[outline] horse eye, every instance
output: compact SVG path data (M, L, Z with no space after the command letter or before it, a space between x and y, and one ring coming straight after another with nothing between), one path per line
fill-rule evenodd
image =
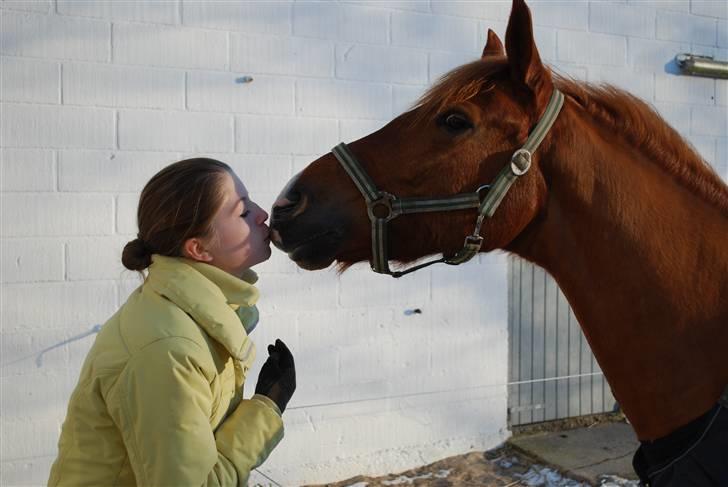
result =
M463 115L459 113L450 113L444 115L441 119L440 125L444 127L447 131L453 134L459 134L473 128L473 125L468 118Z

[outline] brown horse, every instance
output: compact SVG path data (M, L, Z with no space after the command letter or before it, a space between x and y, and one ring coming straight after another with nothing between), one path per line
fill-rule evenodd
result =
M555 89L566 95L563 107L533 158L530 170L516 181L493 216L482 223L482 252L501 248L542 266L555 278L572 307L615 396L642 441L661 438L706 413L716 403L728 381L728 187L672 128L641 100L612 87L596 87L557 77L542 64L533 37L530 13L523 0L515 0L507 29L506 50L492 31L481 59L450 72L411 109L377 131L348 146L377 187L402 198L474 192L499 174L541 118ZM372 260L371 227L363 195L332 153L313 162L287 185L273 209L273 242L301 267L314 271L337 261L342 270L354 262ZM389 257L403 264L437 252L452 256L462 247L463 236L471 234L477 212L472 209L404 215L389 222Z

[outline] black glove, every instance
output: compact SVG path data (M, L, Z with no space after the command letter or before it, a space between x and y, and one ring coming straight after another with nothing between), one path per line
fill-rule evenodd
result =
M261 369L255 389L255 393L267 396L276 403L282 413L295 390L296 386L295 368L293 356L285 344L280 339L276 339L275 345L268 345L268 350L269 356Z

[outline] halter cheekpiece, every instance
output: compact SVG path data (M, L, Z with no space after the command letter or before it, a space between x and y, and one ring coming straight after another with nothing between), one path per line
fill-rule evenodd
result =
M555 88L543 115L521 148L514 152L508 165L501 170L491 185L483 185L474 192L455 195L447 197L426 198L398 198L394 195L385 191L379 190L345 143L341 143L331 150L364 197L372 227L372 256L371 267L374 272L390 275L397 278L436 263L445 263L451 265L459 265L472 259L479 251L484 240L480 233L483 220L492 216L517 178L527 173L531 166L532 155L541 143L556 119L563 105L564 95ZM478 207L478 213L474 230L471 235L466 236L463 248L451 256L447 256L411 267L403 271L392 271L389 267L387 229L387 223L402 214L459 210ZM480 194L482 190L488 190L481 202Z

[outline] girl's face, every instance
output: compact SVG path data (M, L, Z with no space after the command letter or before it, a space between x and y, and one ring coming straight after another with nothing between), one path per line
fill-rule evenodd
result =
M208 263L224 270L238 277L245 270L268 259L271 255L269 229L265 223L268 218L268 214L249 198L248 191L240 180L235 174L226 172L223 176L223 180L220 188L223 195L222 203L213 219L213 236L209 238L206 247L207 252L212 258Z

